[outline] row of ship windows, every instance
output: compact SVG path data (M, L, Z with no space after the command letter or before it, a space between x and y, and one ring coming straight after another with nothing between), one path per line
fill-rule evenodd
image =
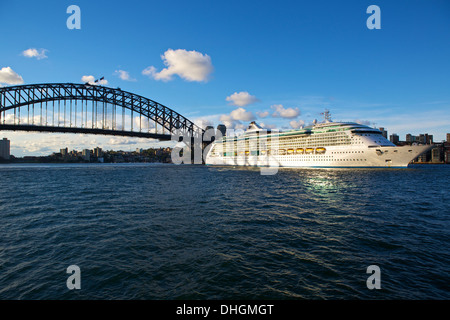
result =
M343 133L339 134L327 135L316 135L313 137L285 137L281 136L275 137L275 139L280 141L285 140L287 140L291 142L303 142L319 140L329 140L344 139L348 139L349 137L347 134ZM274 138L272 137L268 137L263 136L259 137L251 138L250 140L257 139L269 141ZM234 141L236 141L236 138L232 139L234 138L229 139L225 138L224 141L228 140L229 142ZM248 138L246 138L246 141L248 141Z
M215 152L225 152L226 150L230 150L231 152L234 150L240 151L245 150L247 151L249 149L249 145L247 143L244 147L244 145L235 146L237 145L231 146L230 144L228 147L226 144L224 149L222 146L222 149L218 144L217 149L218 150L214 149ZM285 144L281 143L276 147L281 148L296 148L315 147L319 147L325 145L323 144L315 143L306 144L308 145L302 144ZM347 145L352 144L349 142L347 143L332 143L326 144L329 146ZM264 149L270 149L272 145L266 144ZM255 148L250 148L253 149L258 149L255 145Z
M287 158L283 160L294 161L302 160L307 161L367 161L367 159L324 159L318 158L320 159L308 158L302 158L300 159L291 157L287 157Z
M364 153L364 151L333 151L330 153L335 154L342 154L359 153ZM221 148L217 148L217 150L213 150L212 153L215 154L224 154L222 153L227 152L227 148L225 148L225 151ZM234 152L241 152L245 150L243 148L239 148ZM231 147L229 152L231 152L232 154L233 150ZM290 146L296 148L299 146L292 146L292 145ZM244 151L247 151L248 153L248 149Z
M320 140L306 141L285 141L281 140L277 141L274 141L274 145L289 145L287 146L301 145L320 144L325 145L341 143L356 143L354 142L353 142L349 139L339 139L341 140L325 141ZM258 145L258 141L259 142L260 145L272 145L272 141L263 141L265 140L255 141L257 140L249 142L248 141L244 143L222 143L219 145L231 146L229 147L234 146L234 147L239 146Z
M251 143L255 144L259 141L260 142L264 142L268 144L272 143L271 142L271 141L275 141L280 144L287 144L291 145L297 143L304 144L317 143L319 142L327 144L327 143L346 142L351 142L351 138L344 136L346 137L332 138L323 138L301 139L263 139L265 138L258 139L244 140L240 140L238 144L247 144ZM222 144L232 144L236 145L238 141L222 141Z
M326 158L328 159L320 158L311 158L301 157L300 159L297 157L291 157L285 156L283 160L292 161L297 161L301 160L306 161L339 161L343 162L362 161L367 161L367 159L332 159ZM235 156L234 158L236 158ZM239 158L241 158L240 156Z
M333 151L332 154L340 154L355 153L364 153L364 151Z
M284 160L289 160L296 161L300 160L313 161L367 161L367 159L351 158L353 159L334 159L334 156L318 156L316 155L304 156L280 155L279 157ZM235 158L242 158L245 156L241 155L239 156L226 156L228 159L228 157ZM253 155L247 155L244 157L249 157L254 158L259 156ZM218 156L214 154L213 157L214 157ZM266 157L264 156L260 156L261 157Z

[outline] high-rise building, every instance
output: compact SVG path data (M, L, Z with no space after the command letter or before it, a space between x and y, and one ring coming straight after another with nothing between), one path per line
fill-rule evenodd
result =
M63 156L63 157L68 155L68 148L67 147L63 149L60 149L61 156Z
M2 158L6 160L9 160L10 158L10 140L6 139L8 138L3 138L3 140L0 140L0 158Z
M418 138L418 142L422 144L426 144L426 138L424 134L419 134Z
M390 137L390 141L395 144L398 144L399 142L399 137L398 135L394 133L395 134L391 134Z
M90 155L91 151L88 149L84 149L82 152L82 156L85 161L90 161Z
M388 137L388 132L383 128L385 127L380 127L379 130L382 133L383 137L387 139Z
M446 140L449 144L450 142L450 133L447 133L446 136Z
M94 148L94 156L98 158L101 158L103 155L102 149L98 147Z
M407 134L406 135L406 142L411 143L415 142L416 140L416 136L414 136L409 133Z

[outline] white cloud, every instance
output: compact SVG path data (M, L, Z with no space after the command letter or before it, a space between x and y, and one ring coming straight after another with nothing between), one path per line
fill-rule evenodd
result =
M24 82L22 77L15 72L9 67L3 67L0 71L0 83L8 84L10 85L14 85L23 84Z
M297 120L299 121L293 120L289 122L290 126L294 129L298 129L304 125L306 123L302 120Z
M230 113L230 115L234 120L245 121L251 121L255 119L255 118L254 114L250 111L247 111L243 108L239 108L234 110Z
M138 143L137 139L135 139L124 137L113 137L108 140L108 144L111 145L115 146L120 145L133 145L138 144Z
M247 92L236 92L226 98L226 101L230 101L232 105L241 107L257 102L258 100L255 96L251 95Z
M224 124L227 128L228 129L235 129L242 128L242 126L243 126L241 122L237 120L235 120L229 115L221 115L219 119L220 121L220 123Z
M361 120L358 119L354 120L354 122L362 125L366 125L368 126L372 125L372 122L368 120Z
M255 120L255 116L251 111L247 111L243 108L238 108L234 110L228 115L224 114L220 116L219 121L224 124L225 124L227 128L240 129L244 129L247 127L240 121L244 121L246 122L250 121Z
M81 81L85 83L88 83L92 85L107 85L108 83L109 82L105 79L99 80L98 79L96 83L95 81L96 81L94 76L90 75L88 76L84 75L86 76L82 76Z
M297 108L284 108L283 105L279 104L280 105L272 105L271 107L274 111L275 112L271 115L274 117L288 118L290 119L295 118L300 115L300 110Z
M30 58L37 58L38 60L42 59L47 58L46 53L49 50L43 49L30 48L28 49L23 51L22 54L24 56Z
M153 66L148 67L141 72L143 74L153 78L156 80L168 81L172 80L174 75L177 75L185 80L190 81L206 82L213 70L211 59L208 55L195 51L189 51L182 49L172 50L174 49L168 49L161 57L164 63L167 67L158 72L156 68Z
M148 131L151 129L155 128L155 124L154 121L150 120L150 122L147 117L141 116L135 116L134 119L134 128L138 129L138 128L142 130L143 131Z
M155 79L156 79L158 73L156 68L154 66L150 66L146 68L142 71L143 76L144 75L146 75Z
M117 70L116 69L115 74L118 75L121 80L128 81L136 81L136 79L132 78L131 77L129 73L129 72L122 70Z
M257 114L259 118L265 118L269 115L269 111L265 111L263 112L259 112L255 113Z
M208 126L213 126L214 128L214 123L213 119L209 119L207 115L206 117L202 117L198 118L192 120L196 125L204 129Z
M259 124L262 128L269 129L276 129L277 127L276 125L272 124L263 123L259 123Z

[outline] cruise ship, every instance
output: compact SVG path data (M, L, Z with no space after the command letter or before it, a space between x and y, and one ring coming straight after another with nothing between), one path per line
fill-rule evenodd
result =
M263 129L255 122L251 122L247 130L239 136L225 136L214 141L206 157L205 165L261 166L280 167L370 167L393 168L406 168L410 162L433 147L432 145L415 145L397 146L385 138L380 130L361 124L350 122L332 122L329 111L324 111L324 122L314 121L313 125L304 128L283 132Z

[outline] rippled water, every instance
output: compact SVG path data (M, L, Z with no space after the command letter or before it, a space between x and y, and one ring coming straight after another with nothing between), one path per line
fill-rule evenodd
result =
M406 169L284 169L272 176L261 175L258 169L152 164L83 164L53 165L0 165L0 299L450 299L450 219L449 200L450 166L425 166ZM75 264L81 268L81 290L68 290L66 267ZM381 290L369 290L366 285L368 265L378 265L381 270Z

